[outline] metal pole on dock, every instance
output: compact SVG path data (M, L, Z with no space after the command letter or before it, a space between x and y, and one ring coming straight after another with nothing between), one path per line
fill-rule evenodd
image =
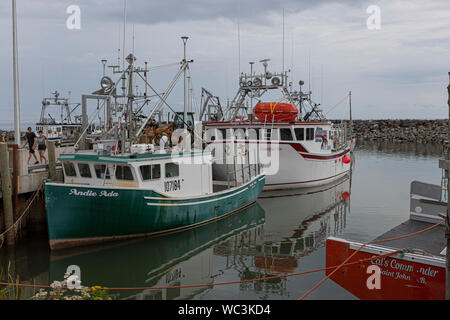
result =
M14 133L15 140L15 144L20 145L20 118L19 95L19 89L18 66L18 61L17 30L16 7L16 0L12 0L12 11L13 33L13 65L14 99L14 123L15 135Z
M6 230L12 227L14 222L13 212L12 197L12 192L11 179L9 165L9 154L8 145L5 143L0 143L0 173L2 185L2 189L3 205L4 212L5 230ZM8 246L14 246L14 230L10 230L6 235L6 242Z
M57 180L56 173L56 159L55 142L53 141L48 141L48 159L49 173L49 177L52 181L56 181Z
M446 239L446 271L445 296L446 300L450 300L450 224L449 226L450 220L450 203L449 199L450 191L450 183L447 183L447 190L448 194L447 199L448 204L447 208L446 227L445 233ZM450 161L450 153L449 149L450 137L450 72L448 72L449 78L449 85L447 86L448 94L448 106L449 110L448 129L447 154L446 158L448 162ZM448 180L450 180L448 167L446 173Z

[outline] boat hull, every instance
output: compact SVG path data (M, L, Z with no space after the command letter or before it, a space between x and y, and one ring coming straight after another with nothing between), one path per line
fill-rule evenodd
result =
M387 247L369 245L355 253L361 244L341 239L329 237L326 243L326 257L327 275L331 275L333 281L360 299L369 300L440 300L445 298L445 258L425 255L408 253L401 255L378 257L399 249ZM374 288L367 285L374 272L367 269L372 265L378 266L380 270L380 279L379 288ZM372 259L362 263L351 264L343 267L332 275L333 266L338 266L353 254L355 255L346 263L356 262L366 259Z
M266 183L264 190L290 189L295 188L306 188L318 186L326 184L336 180L342 177L348 173L350 169L351 163L343 163L342 158L350 151L349 149L332 154L315 154L303 152L297 148L298 144L292 143L279 143L279 164L278 171L274 174L267 173L266 178Z
M45 196L50 248L53 250L114 240L156 235L162 233L175 232L190 228L219 219L250 205L255 202L263 188L265 181L264 175L259 175L247 183L235 188L221 192L204 196L176 198L166 198L151 190L144 190L129 188L81 186L47 182L45 186Z
M280 143L267 144L267 148L277 148L278 157L273 160L278 163L269 169L263 168L263 170L266 174L266 183L263 190L276 190L306 188L314 187L327 184L337 180L349 173L351 167L351 163L344 163L342 158L350 152L349 148L338 152L317 154L306 152L300 143L292 143L280 142ZM213 168L213 175L222 180L227 180L226 172L233 172L233 164L215 164ZM258 144L250 142L249 148L258 149ZM227 163L231 163L230 159Z

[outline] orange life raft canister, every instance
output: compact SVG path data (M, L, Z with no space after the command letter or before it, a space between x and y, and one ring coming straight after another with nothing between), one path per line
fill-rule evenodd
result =
M265 103L260 103L256 105L254 109L254 113L255 117L262 121L286 121L288 122L295 121L298 113L298 110L293 104L274 102L271 103L267 102Z

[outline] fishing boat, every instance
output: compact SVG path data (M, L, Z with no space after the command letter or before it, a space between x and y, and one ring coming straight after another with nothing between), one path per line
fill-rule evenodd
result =
M447 158L439 160L439 167L443 172L440 186L413 180L410 185L410 211L409 219L371 241L367 243L362 243L348 239L329 237L326 243L326 255L327 275L335 282L345 289L361 299L430 300L443 300L446 296L446 269L448 253L447 243L449 235L448 200L449 190L448 181L450 166L449 150L447 145ZM344 266L337 270L333 267L339 266L345 262ZM447 91L450 98L450 84Z
M211 154L192 151L177 153L153 153L114 155L107 155L85 152L61 154L59 158L63 165L64 183L48 181L45 184L45 194L50 246L53 249L90 244L103 241L153 235L180 230L212 221L225 216L254 203L265 183L264 174L253 171L252 177L246 181L229 187L219 182L213 183Z
M257 151L257 161L263 163L267 181L264 190L312 187L329 183L346 175L350 169L350 153L354 147L355 141L344 125L334 123L325 119L317 103L312 101L310 92L305 94L302 90L303 81L299 81L300 91L294 91L288 80L287 72L272 73L267 70L269 59L262 60L265 72L261 74L241 74L238 92L225 111L219 103L215 105L211 103L214 97L210 94L203 105L200 117L204 122L205 139L210 149L227 149L222 152L216 152L216 163L222 164L216 168L223 173L228 170L235 151L231 144L243 144L248 149ZM282 98L274 102L262 102L263 95L270 91L281 92ZM254 106L254 99L259 102Z
M396 238L424 230L444 220L440 213L445 213L447 209L447 203L443 203L443 190L441 185L434 185L417 181L411 183L410 215L409 219L376 238L374 242L359 249L364 243L341 238L329 237L326 242L326 257L327 275L333 271L333 266L338 266L353 254L347 263L368 259L370 260L365 264L354 264L345 266L330 277L333 281L360 299L409 300L437 300L445 298L445 246L445 230L444 225L437 226L425 232L406 238ZM380 270L380 284L378 289L365 285L372 273L367 273L367 267L371 265L378 266ZM392 238L396 240L388 241L383 241ZM390 255L401 250L401 253Z
M64 182L50 181L45 182L45 198L50 247L56 249L84 245L113 240L155 235L190 228L222 218L254 203L262 190L265 182L265 175L258 164L235 165L225 181L214 174L211 151L192 148L188 130L186 103L184 114L179 115L178 120L184 124L184 128L178 129L171 133L172 141L168 146L168 139L161 139L159 145L147 143L139 143L142 132L145 136L147 124L154 121L154 116L161 107L163 103L173 110L167 102L167 98L179 76L186 72L189 62L185 56L174 79L162 96L155 92L160 98L138 130L134 121L137 117L132 80L148 70L134 66L136 58L131 53L127 58L128 66L119 72L120 76L115 84L107 79L103 98L105 107L112 107L107 101L112 97L125 100L121 113L112 129L102 134L102 138L97 140L92 150L85 150L81 141L91 123L83 123L84 130L76 144L77 152L60 154L58 159L62 162ZM128 83L128 88L122 87L123 95L119 96L116 86L121 82ZM187 37L182 37L185 47ZM148 86L146 78L141 77ZM240 156L245 159L245 152ZM191 132L196 135L195 129Z
M57 145L69 145L74 143L75 136L81 132L82 125L81 122L76 120L80 118L73 115L73 113L80 104L76 104L72 109L70 107L69 98L60 97L60 94L57 90L51 93L52 97L43 99L41 113L39 122L36 123L36 131L42 131L45 136L50 140L55 141ZM58 118L55 114L55 109L59 110ZM51 107L54 112L48 112Z

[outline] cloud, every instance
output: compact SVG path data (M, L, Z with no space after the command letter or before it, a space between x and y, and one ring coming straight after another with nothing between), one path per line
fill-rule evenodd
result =
M256 0L243 2L222 0L162 1L127 0L126 52L131 52L133 25L135 33L134 49L140 65L147 61L152 66L176 62L182 58L182 43L179 36L189 35L188 54L195 61L191 68L195 94L199 99L201 87L205 87L225 100L233 98L237 87L238 71L249 72L249 62L271 57L270 69L278 72L282 63L282 8L285 7L285 66L293 69L293 84L302 78L313 91L313 97L322 103L325 111L333 106L352 89L355 107L354 118L405 116L428 117L431 109L434 117L447 117L447 112L438 106L446 104L445 89L448 82L450 47L450 6L447 0L425 1L414 0L342 1L308 1L288 0L280 1ZM101 59L108 58L108 64L117 64L119 41L122 37L123 2L102 0L22 0L17 3L19 23L19 45L22 119L35 122L39 116L41 99L55 89L63 93L71 91L72 101L81 101L81 94L97 90L102 72ZM0 63L4 66L0 75L0 93L4 98L0 105L0 118L12 120L12 76L11 21L10 2L2 1L0 5L0 38L6 49L0 51ZM164 90L176 71L176 67L156 70L150 74L151 83L159 90ZM381 29L374 31L366 29L366 7L375 3L381 7ZM65 26L67 16L66 9L71 3L81 6L81 30L67 30ZM179 83L171 101L178 109L182 100L182 89ZM237 17L240 21L240 70L238 63ZM259 73L262 69L258 62L255 66ZM432 104L437 108L421 108Z

